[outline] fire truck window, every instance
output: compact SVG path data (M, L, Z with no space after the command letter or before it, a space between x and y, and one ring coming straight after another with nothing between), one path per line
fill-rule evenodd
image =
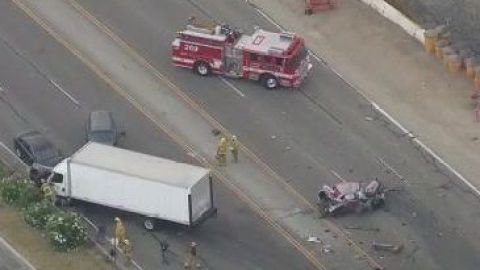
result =
M276 65L281 65L279 66L283 65L283 58L275 58L276 62Z
M273 59L269 56L263 56L263 61L266 63L271 63L271 59Z
M257 61L258 59L258 55L255 53L251 53L250 55L250 59L253 61Z

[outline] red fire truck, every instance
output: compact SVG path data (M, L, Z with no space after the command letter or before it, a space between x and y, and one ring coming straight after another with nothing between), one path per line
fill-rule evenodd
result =
M312 68L307 50L304 44L304 39L293 33L275 33L256 28L252 35L243 34L227 25L218 25L211 27L203 27L189 23L184 30L179 32L172 44L172 58L174 65L192 69L199 75L204 76L213 73L235 78L246 78L256 80L268 89L273 89L279 86L292 87L298 87Z

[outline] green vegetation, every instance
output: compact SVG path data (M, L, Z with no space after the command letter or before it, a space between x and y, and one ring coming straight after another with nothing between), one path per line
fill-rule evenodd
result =
M49 200L43 200L40 190L37 186L30 181L26 180L12 179L6 178L2 176L0 183L0 195L4 202L19 209L23 212L25 222L35 228L45 231L50 244L58 251L68 251L76 249L87 242L87 228L78 215L72 212L63 210L55 206Z

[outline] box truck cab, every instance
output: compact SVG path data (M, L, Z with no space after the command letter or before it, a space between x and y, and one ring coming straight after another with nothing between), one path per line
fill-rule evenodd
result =
M140 214L146 217L144 224L146 229L154 229L156 219L169 221L189 226L189 227L199 223L216 211L213 202L212 181L209 170L201 167L136 152L93 142L89 142L70 157L64 160L54 167L50 180L53 185L57 195L62 199L75 199L119 209Z

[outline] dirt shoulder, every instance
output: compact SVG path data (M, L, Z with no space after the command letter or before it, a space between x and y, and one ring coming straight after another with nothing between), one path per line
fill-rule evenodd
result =
M25 257L37 270L63 270L67 269L84 270L90 270L94 269L105 270L112 270L116 268L106 261L105 257L100 254L96 249L92 248L86 247L74 252L66 253L55 252L49 245L48 241L42 236L40 231L34 229L25 223L21 214L17 209L11 207L0 201L0 235ZM0 164L0 178L2 178L5 171Z

